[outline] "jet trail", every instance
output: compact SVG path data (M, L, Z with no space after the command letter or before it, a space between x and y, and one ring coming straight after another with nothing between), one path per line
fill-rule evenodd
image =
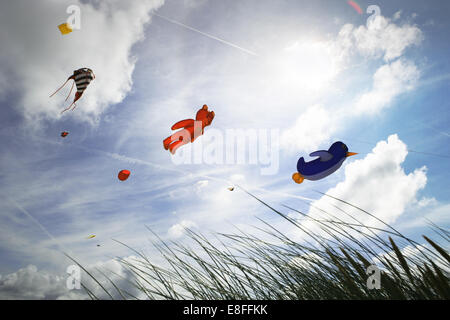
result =
M206 33L194 28L184 24L171 19L161 15L154 13L151 14L154 15L174 24L181 26L192 31L196 32L209 38L213 39L230 46L240 50L246 53L254 56L258 56L257 54L251 51L234 44L227 41L214 36Z
M67 251L65 247L59 243L55 237L35 218L26 210L21 206L14 200L10 198L7 199L18 209L24 214L36 225L58 246L63 253Z

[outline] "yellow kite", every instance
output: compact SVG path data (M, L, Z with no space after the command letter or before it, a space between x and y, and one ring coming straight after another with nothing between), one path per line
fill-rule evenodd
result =
M58 27L60 31L63 35L68 34L73 31L72 28L67 24L69 23L64 23L58 26Z

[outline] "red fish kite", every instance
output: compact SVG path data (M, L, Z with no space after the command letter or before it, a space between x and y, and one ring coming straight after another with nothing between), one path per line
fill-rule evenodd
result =
M118 175L118 179L122 181L123 181L127 180L130 175L130 171L128 170L121 170Z
M208 106L203 104L203 107L197 112L196 116L196 120L188 119L182 120L174 124L171 128L173 130L183 128L183 129L166 138L163 142L164 148L174 154L179 147L195 140L198 136L203 135L205 127L211 124L215 116L214 111L208 111Z
M351 0L347 1L347 3L355 9L359 14L363 14L363 11L357 3Z
M67 79L65 83L50 96L51 98L55 94L65 86L69 80L74 80L70 91L68 97L67 95L66 102L69 97L73 89L74 85L76 85L77 89L74 100L70 106L62 111L61 114L68 110L73 106L72 110L76 109L76 101L79 100L89 84L94 78L95 80L95 75L91 69L87 68L80 68L82 69L75 70L73 74Z

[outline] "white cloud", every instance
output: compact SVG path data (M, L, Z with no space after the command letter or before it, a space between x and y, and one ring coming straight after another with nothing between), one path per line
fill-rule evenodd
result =
M428 198L430 197L424 197L418 201L417 204L420 207L425 208L423 207L435 206L439 203L437 201L434 197Z
M402 165L408 153L406 145L395 135L390 135L386 141L380 141L371 152L365 158L348 164L345 168L345 179L334 187L330 189L326 193L337 198L342 199L374 215L387 223L393 223L405 212L405 208L410 204L416 202L417 193L425 187L427 180L425 167L419 168L408 174L403 170ZM374 219L354 209L340 203L335 203L345 211L353 214L369 225L380 225ZM325 196L312 204L323 209L328 208L329 198ZM324 215L312 207L309 214L316 215Z
M395 21L399 19L400 19L402 12L402 10L397 11L394 15L393 18L394 22Z
M82 67L90 67L97 76L77 104L75 116L90 121L95 121L99 114L108 106L122 101L131 88L133 71L136 59L130 53L132 45L143 38L144 25L150 20L150 11L157 8L163 4L163 0L134 1L125 5L120 1L116 0L92 4L73 1L64 3L47 0L38 2L18 1L3 3L0 15L0 40L3 44L0 56L0 83L8 82L8 87L3 88L3 93L8 92L19 94L20 99L19 108L29 118L33 119L37 117L58 118L60 113L68 103L63 101L69 90L70 84L56 96L50 99L49 95L65 81L75 69ZM77 4L81 9L81 28L63 37L56 27L67 19L66 9L69 4ZM20 19L8 18L20 14Z
M281 145L283 149L293 152L304 151L309 152L317 149L319 145L330 142L333 134L354 118L364 115L373 115L388 107L396 97L415 88L417 82L420 76L420 71L414 63L404 58L400 58L408 47L420 44L423 38L421 30L416 27L407 24L400 26L382 16L378 16L374 25L354 27L350 24L344 25L335 39L325 43L318 43L315 47L322 54L311 53L315 58L300 55L303 59L303 65L309 65L310 74L326 75L316 78L309 76L303 80L327 85L331 80L338 81L340 72L351 65L349 58L358 53L370 59L384 59L385 63L376 70L372 78L372 88L358 96L358 91L348 97L354 100L346 104L341 102L339 106L329 106L313 105L300 114L294 125L283 132L281 139ZM305 50L299 50L299 43L289 49L295 52ZM325 73L320 71L317 64L329 70ZM332 90L333 86L329 85L326 90Z
M316 105L309 108L298 117L294 126L284 131L281 136L281 145L285 150L296 151L300 150L305 151L312 151L316 150L317 146L329 139L336 129L336 124L332 114L320 105Z
M55 299L67 293L66 283L63 277L51 274L44 271L38 271L37 267L33 265L29 265L26 267L20 269L13 273L5 275L0 278L0 299Z
M168 233L169 237L173 238L174 239L182 237L184 233L186 228L190 228L189 229L197 226L195 223L189 220L182 220L180 223L173 225L169 228Z
M195 185L197 191L201 191L205 188L208 187L209 183L209 180L199 180L201 181L197 181L197 183Z
M369 27L362 25L357 28L349 24L342 27L336 42L336 46L342 50L344 56L351 55L355 50L365 56L372 58L377 58L382 57L387 62L402 56L405 50L411 46L420 44L423 39L423 35L421 31L418 27L407 24L400 26L392 22L387 18L380 15L373 20Z
M53 300L70 300L91 299L83 288L68 290L67 285L69 274L58 274L39 269L34 265L29 265L7 275L0 275L0 299ZM123 264L115 259L111 259L106 261L96 263L88 266L84 266L103 286L115 299L121 299L120 295L114 287L104 275L105 275L120 289L130 293L135 296L142 299L146 298L145 294L141 292L138 288L131 283L133 275ZM86 273L80 269L81 283L86 287L97 297L101 299L110 299L107 293ZM133 255L123 258L128 263L135 265L142 260ZM72 264L68 262L67 267Z
M411 62L401 59L399 59L392 63L384 65L376 71L373 77L373 86L372 90L364 94L358 98L355 104L356 109L351 112L362 113L375 113L387 107L395 97L402 93L413 89L420 75L420 73L416 66Z

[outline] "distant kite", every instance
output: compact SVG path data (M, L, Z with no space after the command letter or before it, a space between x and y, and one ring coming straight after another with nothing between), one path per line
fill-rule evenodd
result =
M69 25L68 23L64 23L58 26L58 27L62 35L65 35L71 33L73 30Z
M208 106L203 104L203 107L197 112L196 116L196 120L188 119L182 120L174 124L171 128L173 130L183 128L183 130L180 130L164 140L163 143L164 149L169 150L173 154L175 154L176 150L183 145L194 141L198 136L203 135L205 127L210 125L215 117L215 113L212 111L208 111Z
M70 133L65 131L61 133L61 137L65 138L65 137Z
M234 187L229 187L227 188L229 191L233 191L234 189Z
M128 170L121 170L118 175L118 179L122 181L123 181L127 180L130 175L130 171Z
M69 77L64 84L53 93L50 97L51 97L64 87L69 80L74 80L70 91L65 101L68 99L72 91L74 85L76 85L77 89L74 100L70 106L61 112L61 114L68 110L73 106L73 111L76 107L75 102L80 99L83 93L86 89L89 84L95 77L95 76L92 70L88 68L80 68L82 69L75 70L72 76Z
M347 1L347 3L353 7L359 14L363 14L363 11L359 5L355 2L351 0Z
M97 236L95 235L90 235L90 237L89 235L87 239L91 239Z
M292 179L298 184L302 183L305 179L314 181L325 178L339 169L347 157L352 156L358 153L348 152L348 147L343 143L339 141L332 144L328 151L322 150L316 151L310 154L311 157L320 157L317 159L306 163L303 157L298 160L297 167L298 172L297 172L292 175Z

